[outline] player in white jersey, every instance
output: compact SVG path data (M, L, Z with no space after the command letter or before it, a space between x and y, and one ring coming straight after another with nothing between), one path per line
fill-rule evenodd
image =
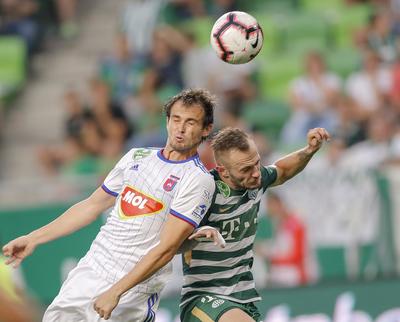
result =
M268 187L281 184L288 180L304 169L311 158L320 148L323 142L329 139L329 135L325 129L319 128L310 130L307 137L307 146L280 159L272 165L265 167L260 164L260 157L254 141L244 132L238 129L227 128L220 131L213 139L212 146L217 164L216 169L212 171L217 187L211 208L202 222L219 230L226 241L226 247L223 251L205 243L199 244L183 255L184 283L182 290L181 309L181 321L188 322L208 321L213 322L247 322L260 320L260 315L254 303L261 299L256 290L251 270L253 259L252 249L257 226L257 216L261 198Z
M208 92L201 90L186 90L172 98L165 106L168 136L165 149L132 149L120 160L106 178L103 184L88 198L76 204L52 222L26 235L13 240L3 247L4 254L9 257L8 263L16 266L39 245L73 232L92 222L104 211L114 206L105 224L101 229L86 255L70 273L59 294L48 308L43 318L45 322L66 321L99 321L103 318L108 320L113 310L111 321L153 321L158 304L158 295L167 281L170 268L168 264L182 243L200 223L210 204L215 185L211 175L206 171L199 159L197 148L204 138L208 136L212 128L214 103Z

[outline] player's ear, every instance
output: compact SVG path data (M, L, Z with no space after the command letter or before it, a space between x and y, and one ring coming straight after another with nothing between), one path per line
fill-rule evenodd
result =
M210 125L205 126L203 129L202 137L208 137L210 134L212 130L213 124L208 124Z
M227 170L224 166L220 165L217 164L215 168L221 177L225 178L229 178L229 174Z

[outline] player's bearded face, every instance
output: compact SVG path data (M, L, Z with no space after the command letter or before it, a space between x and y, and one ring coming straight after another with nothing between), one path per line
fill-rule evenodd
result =
M252 141L249 151L244 152L236 150L231 152L227 161L226 168L227 173L229 177L231 183L235 189L255 189L261 187L261 172L260 157L254 143Z
M261 185L261 173L260 171L255 169L254 172L259 174L255 176L252 174L245 174L247 175L238 174L237 171L233 170L229 171L229 174L232 182L235 186L236 189L256 189L260 187Z
M208 135L211 129L212 128L204 128L203 124L204 116L204 112L203 108L197 105L189 106L185 106L179 101L172 106L170 116L167 123L168 139L168 144L176 151L187 151L193 149L197 149L201 142L203 137Z

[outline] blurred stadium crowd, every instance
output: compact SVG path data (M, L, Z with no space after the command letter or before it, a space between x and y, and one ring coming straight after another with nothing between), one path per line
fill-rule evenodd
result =
M253 133L265 164L274 161L278 155L303 146L308 128L325 126L332 135L332 141L313 166L327 176L332 171L331 179L344 169L371 171L400 164L400 0L394 0L213 0L130 0L119 17L119 29L107 55L99 56L97 71L88 82L88 92L72 86L66 87L58 108L65 108L64 140L53 146L37 146L37 156L43 177L92 175L101 179L129 148L135 146L163 146L166 136L162 105L167 98L187 87L205 87L215 94L220 105L216 112L215 129L230 126L243 128ZM49 42L59 39L73 43L79 35L79 24L85 24L85 19L77 19L77 12L81 5L74 0L0 0L0 109L5 123L14 101L35 80L30 75L30 62L43 52ZM228 65L219 60L209 46L209 33L214 22L221 14L234 10L247 11L257 18L264 31L264 47L255 60L246 65ZM283 214L275 227L275 240L279 245L265 247L262 235L256 249L260 256L268 261L270 266L291 260L296 265L305 259L302 249L307 233L307 216L288 216L288 205L277 195L275 200L267 202L269 211L264 208L263 212ZM312 282L318 274L304 273L303 266L291 285ZM204 163L211 169L214 165L210 150L206 142L200 150ZM295 236L293 245L284 241L287 234ZM284 259L277 251L290 247ZM293 201L289 206L301 212Z
M368 157L367 166L375 166L383 162L397 162L400 157L400 67L399 58L400 11L398 1L354 1L330 0L323 4L315 0L291 1L190 1L178 0L165 3L161 1L132 1L121 16L120 27L108 57L99 57L98 71L89 82L90 93L82 94L76 87L65 88L64 99L59 103L66 108L65 139L59 146L39 148L38 156L45 174L104 174L119 156L131 146L159 146L166 140L161 107L166 98L186 87L207 87L218 97L219 103L216 120L216 129L226 126L239 126L253 132L257 138L262 152L267 159L274 149L286 150L303 144L307 129L314 127L325 127L334 135L336 149L343 150L349 162L359 164L359 160ZM2 0L0 4L1 15L0 26L2 56L0 78L3 106L13 98L13 91L23 84L24 70L23 57L29 62L44 46L50 34L72 39L78 34L75 1ZM252 63L239 66L230 66L219 61L208 45L210 26L219 15L230 10L246 10L255 15L264 29L265 45L259 57ZM212 160L205 146L203 153L204 162L212 168ZM25 86L29 86L29 69Z

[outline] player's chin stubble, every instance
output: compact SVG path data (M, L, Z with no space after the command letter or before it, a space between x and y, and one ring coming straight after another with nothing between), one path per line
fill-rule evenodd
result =
M193 140L187 141L188 142L183 142L180 144L176 142L172 142L171 145L171 146L175 151L179 152L183 152L196 148L201 144L202 140L203 139L199 139L197 143Z

